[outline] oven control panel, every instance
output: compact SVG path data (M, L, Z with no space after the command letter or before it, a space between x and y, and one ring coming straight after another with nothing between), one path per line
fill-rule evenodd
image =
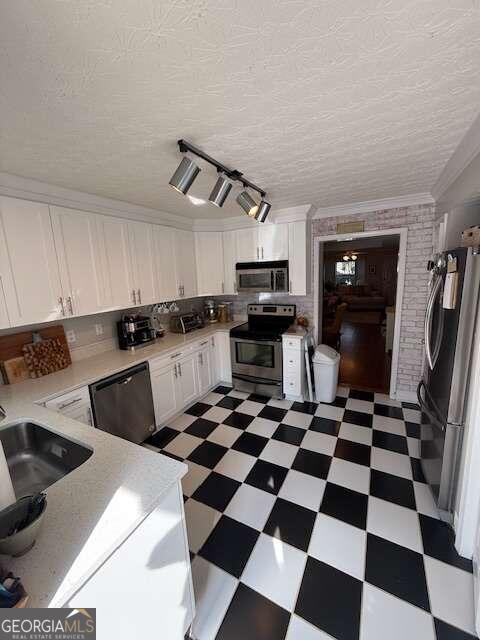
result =
M262 304L249 304L247 307L247 312L249 316L271 316L287 318L295 318L296 309L295 305L281 304L276 305Z

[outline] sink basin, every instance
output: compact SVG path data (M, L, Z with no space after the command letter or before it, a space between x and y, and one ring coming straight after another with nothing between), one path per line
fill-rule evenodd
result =
M0 430L0 440L3 446L14 488L17 499L42 491L84 463L94 453L91 449L74 442L63 436L59 435L40 425L32 422L17 422Z

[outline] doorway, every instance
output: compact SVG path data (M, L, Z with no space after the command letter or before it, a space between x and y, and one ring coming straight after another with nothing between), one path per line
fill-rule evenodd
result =
M315 249L317 269L315 288L316 325L318 330L318 341L328 344L341 353L339 383L355 389L386 394L395 397L399 347L400 313L402 303L406 245L406 229L393 229L388 231L359 233L348 236L329 236L317 238Z

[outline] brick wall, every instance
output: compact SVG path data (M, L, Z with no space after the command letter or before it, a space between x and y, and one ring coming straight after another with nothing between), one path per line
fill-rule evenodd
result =
M423 325L427 294L428 274L426 270L426 262L433 250L433 232L435 217L435 205L422 205L376 211L358 216L343 216L314 220L312 224L313 237L336 234L336 223L363 220L365 224L365 231L383 230L402 227L408 229L405 280L400 338L400 347L398 369L397 390L408 394L414 392L421 376L423 360ZM246 314L246 304L250 302L275 302L275 297L264 294L251 294L221 298L232 301L235 314ZM307 316L314 325L313 293L309 296L290 296L288 301L297 305L297 314ZM316 268L312 260L312 270Z

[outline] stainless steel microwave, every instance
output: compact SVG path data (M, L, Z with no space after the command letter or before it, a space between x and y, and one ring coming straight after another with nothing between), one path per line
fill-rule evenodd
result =
M288 293L288 260L282 261L254 262L236 264L236 283L238 292L269 292Z

